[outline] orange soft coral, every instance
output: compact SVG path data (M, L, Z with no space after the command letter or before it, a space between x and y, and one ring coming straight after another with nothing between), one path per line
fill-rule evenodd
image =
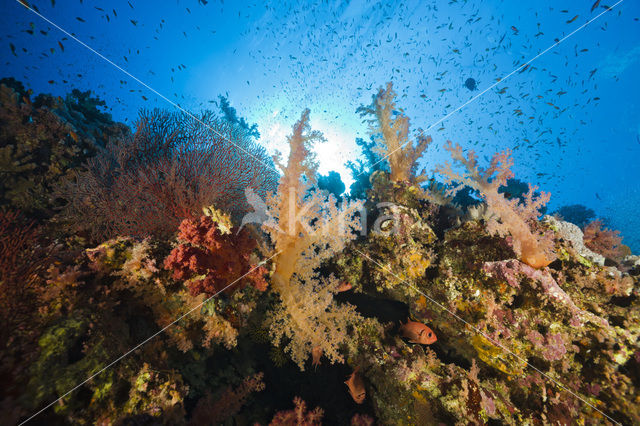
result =
M477 165L477 156L474 151L470 151L465 158L460 144L454 145L448 140L445 149L451 153L453 160L466 168L466 173L460 173L454 172L451 164L447 163L436 168L436 172L441 174L450 186L449 195L452 195L464 186L468 186L478 191L496 217L489 220L487 226L490 232L505 236L511 234L513 248L524 263L535 268L541 268L547 266L554 258L551 246L551 240L535 235L531 230L530 224L536 220L539 215L539 209L549 201L550 194L542 192L535 200L534 195L537 187L529 185L529 192L524 195L524 202L519 202L518 198L510 200L497 191L513 176L511 169L513 162L509 149L494 155L488 168L484 170Z
M345 202L338 209L333 196L326 197L322 192L310 190L309 182L313 181L317 167L310 154L311 143L323 139L319 132L311 132L308 124L309 110L305 110L300 120L295 124L293 134L289 137L290 153L286 166L279 164L283 171L277 193L267 200L271 220L263 225L276 249L275 269L271 278L272 287L279 295L281 302L272 312L270 333L276 345L287 343L286 350L302 370L313 349L320 350L330 362L343 362L339 347L347 340L349 326L360 318L352 305L335 303L332 296L338 291L339 281L335 276L319 276L318 269L321 263L343 249L345 244L355 237L354 230L359 229L360 223L355 215L362 204Z

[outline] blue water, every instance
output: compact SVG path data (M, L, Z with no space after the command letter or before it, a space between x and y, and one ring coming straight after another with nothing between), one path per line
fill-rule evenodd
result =
M231 1L28 1L39 10L39 15L12 0L1 0L0 29L1 77L14 76L36 92L64 95L74 88L93 91L105 100L114 119L132 124L140 108L213 108L219 94L227 94L233 106L251 122L258 123L262 142L271 150L285 148L284 138L304 107L312 110L312 126L324 132L329 142L317 148L321 174L336 169L348 186L352 179L342 162L359 156L354 138L366 136L366 128L355 111L360 104L369 104L376 89L391 80L414 127L423 127L435 139L421 161L428 170L447 158L441 147L448 138L480 153L481 160L506 147L513 150L516 177L552 193L549 212L568 204L584 204L618 230L635 253L640 252L640 107L637 102L640 94L640 2L633 0L603 3L591 11L593 1L537 1L295 2L251 3ZM477 81L477 90L471 91L463 84L469 77ZM534 58L527 68L520 67Z

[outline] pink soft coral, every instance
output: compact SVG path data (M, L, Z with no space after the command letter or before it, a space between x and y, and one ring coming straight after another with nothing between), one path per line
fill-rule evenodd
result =
M494 155L488 168L484 169L480 168L477 163L477 156L473 150L465 157L459 143L454 147L452 143L448 141L445 149L451 153L453 160L466 168L466 173L456 173L448 162L436 168L436 172L444 176L446 181L451 187L449 192L451 196L464 186L468 186L478 191L486 202L489 209L496 215L495 219L490 220L487 226L490 232L505 236L511 234L513 247L523 262L535 268L541 268L547 266L554 258L551 248L551 240L533 235L529 224L533 222L540 216L539 209L549 201L551 194L542 192L535 200L534 195L538 187L529 185L529 192L524 195L524 202L520 203L517 198L510 200L497 191L514 175L511 169L513 162L509 149Z
M281 411L276 413L269 426L309 426L322 425L321 421L323 416L323 410L317 406L314 410L307 412L306 402L299 397L295 397L294 400L295 408L287 411Z
M603 227L603 223L599 220L595 220L585 226L583 239L586 246L593 251L613 260L619 260L624 257L626 246L622 245L622 238L619 231L614 231Z

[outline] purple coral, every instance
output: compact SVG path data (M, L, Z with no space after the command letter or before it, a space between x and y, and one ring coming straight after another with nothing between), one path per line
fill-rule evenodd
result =
M574 326L580 326L583 311L575 305L573 301L559 285L547 269L539 270L514 259L491 262L486 262L483 266L483 271L490 276L505 280L510 285L519 290L523 278L528 278L531 282L531 286L534 288L540 287L543 293L555 301L563 305L571 312L572 316L571 324Z

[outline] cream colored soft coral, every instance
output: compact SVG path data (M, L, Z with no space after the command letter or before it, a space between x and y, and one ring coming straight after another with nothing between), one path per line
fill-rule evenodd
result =
M280 295L281 305L275 309L271 317L270 333L276 344L281 344L286 337L288 341L286 350L303 371L306 360L314 348L319 348L331 362L344 361L338 347L347 340L349 325L360 319L353 306L345 304L337 305L332 298L340 283L335 276L320 276L317 269L322 262L343 249L346 242L354 238L360 224L356 213L361 207L361 203L345 203L339 209L333 196L327 197L317 190L309 190L314 180L317 166L310 153L311 144L323 140L321 133L309 131L309 110L305 110L288 140L291 150L286 166L277 162L284 174L279 183L278 192L267 200L271 218L262 228L268 233L276 249L275 267L272 277L272 288Z
M450 152L454 161L463 166L467 170L462 173L455 172L450 163L438 166L435 171L443 176L451 188L448 195L452 195L465 185L477 190L484 199L489 209L495 216L489 217L487 225L488 231L502 236L511 235L513 248L523 262L535 268L541 268L546 266L554 260L554 254L552 250L552 241L544 236L535 235L531 230L530 223L536 220L539 215L539 209L545 205L550 199L550 194L543 192L534 200L534 195L537 187L529 185L529 192L524 195L524 202L519 202L518 198L508 199L497 190L506 184L508 180L514 176L511 170L513 163L509 149L494 155L488 168L484 169L480 168L477 163L477 156L474 151L469 151L465 158L461 146L448 141L445 149Z
M403 113L402 109L396 107L395 100L396 94L393 90L392 83L388 82L385 89L380 88L378 94L374 96L372 104L368 107L362 106L357 109L361 116L374 116L368 120L370 131L376 143L375 151L389 162L391 172L390 177L392 181L410 181L417 184L428 179L424 174L416 175L417 160L432 141L431 137L425 135L420 128L417 133L415 147L408 137L409 127L409 118Z

